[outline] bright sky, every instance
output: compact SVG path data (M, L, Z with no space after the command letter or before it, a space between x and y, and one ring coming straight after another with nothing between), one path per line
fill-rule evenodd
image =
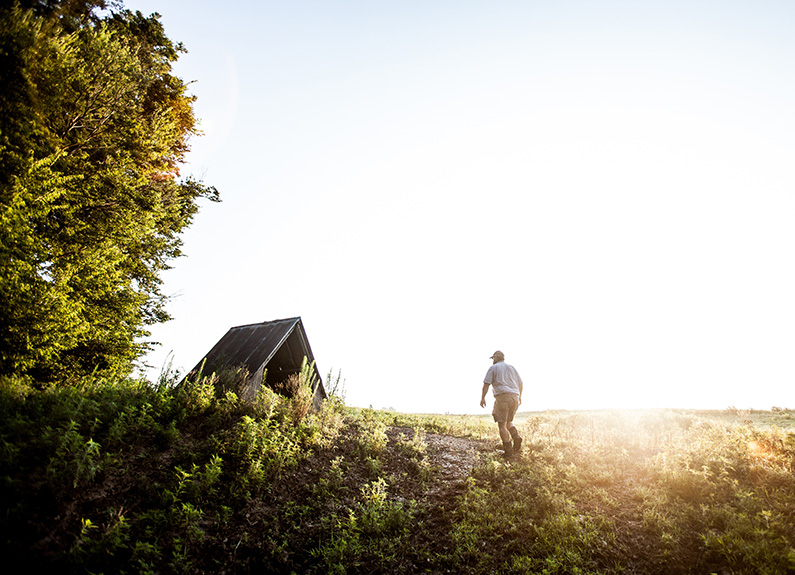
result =
M175 73L192 84L205 136L197 140L185 170L219 189L224 203L206 204L185 237L185 254L164 277L173 320L152 330L162 347L148 358L157 374L171 351L175 366L188 371L233 326L301 315L321 373L342 370L349 404L409 412L480 413L480 389L493 351L501 349L525 380L524 410L644 407L725 408L795 408L795 2L762 0L612 1L308 1L126 0L127 8L160 13L169 37L187 45Z

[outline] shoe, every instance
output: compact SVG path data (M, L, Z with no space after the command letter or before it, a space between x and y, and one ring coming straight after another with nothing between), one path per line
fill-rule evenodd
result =
M504 456L507 458L511 457L514 454L514 450L511 442L503 442Z
M521 451L522 439L521 437L515 437L513 443L513 451L515 452L519 452Z

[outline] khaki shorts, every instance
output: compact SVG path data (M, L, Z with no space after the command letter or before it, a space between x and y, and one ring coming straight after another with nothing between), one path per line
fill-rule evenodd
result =
M513 419L519 407L519 399L518 395L511 393L504 393L496 396L493 411L493 417L495 422L512 422Z

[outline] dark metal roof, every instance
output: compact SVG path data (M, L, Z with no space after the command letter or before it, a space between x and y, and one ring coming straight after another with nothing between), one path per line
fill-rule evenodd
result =
M214 346L191 372L195 374L201 369L203 374L208 375L221 369L225 366L245 366L252 375L264 366L268 371L267 380L273 384L300 370L304 356L310 364L314 359L300 317L291 318L233 327ZM319 372L315 369L319 381Z

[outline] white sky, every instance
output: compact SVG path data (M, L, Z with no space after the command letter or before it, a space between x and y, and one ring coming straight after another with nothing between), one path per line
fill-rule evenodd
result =
M409 412L478 413L481 383L494 350L501 349L525 380L524 410L642 407L741 408L795 407L795 65L795 3L784 1L391 1L267 1L127 0L127 8L160 13L169 37L187 45L175 73L192 84L205 136L196 140L186 169L220 191L223 204L206 204L185 237L185 254L164 277L173 320L152 330L162 347L148 358L156 374L170 351L178 368L190 370L231 326L301 315L321 373L342 370L349 404Z

